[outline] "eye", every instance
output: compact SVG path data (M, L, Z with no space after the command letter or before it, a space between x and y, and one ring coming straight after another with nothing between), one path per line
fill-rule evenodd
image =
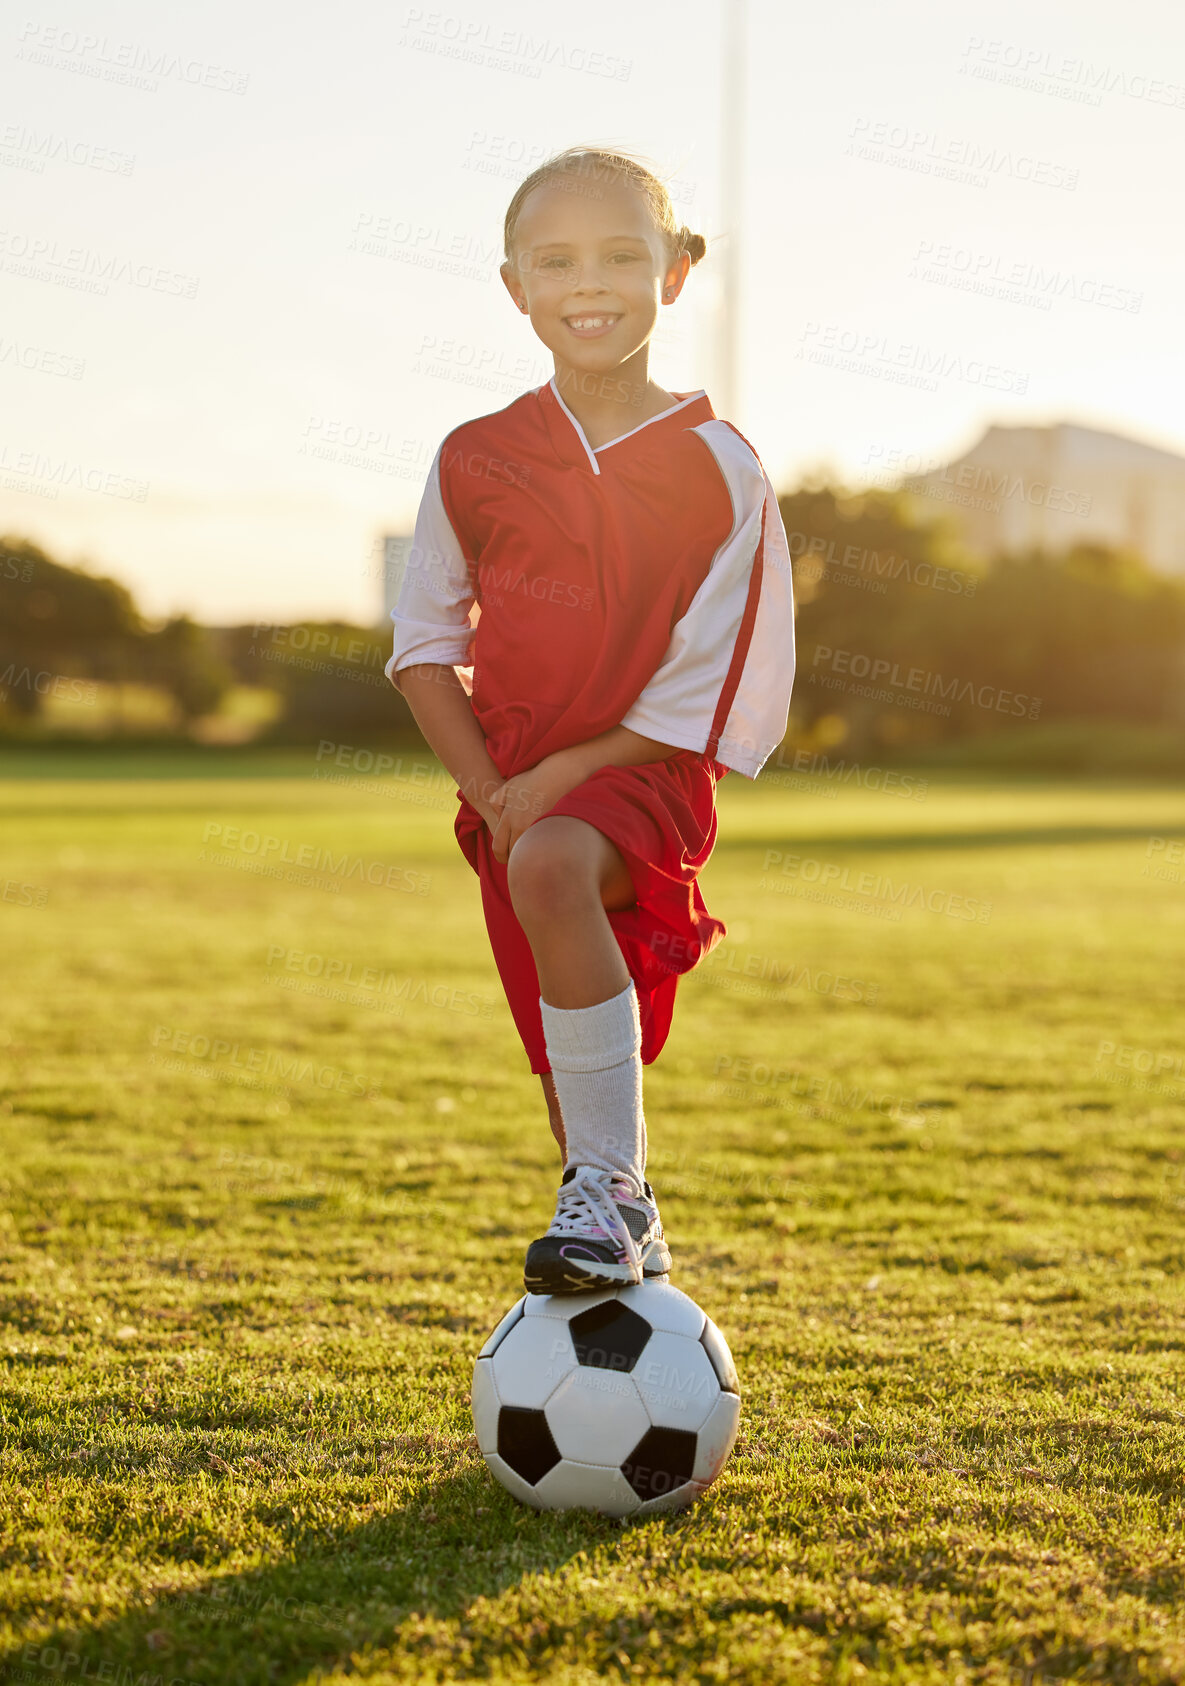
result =
M635 253L623 251L614 254L614 259L624 259L626 262L639 261L639 255Z
M558 256L542 259L538 267L541 269L545 269L558 267L569 262L571 260Z

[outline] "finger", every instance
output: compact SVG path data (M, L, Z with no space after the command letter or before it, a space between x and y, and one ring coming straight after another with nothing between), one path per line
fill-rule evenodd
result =
M523 819L521 815L516 813L512 816L508 816L507 823L508 838L507 843L507 858L515 845L532 822Z

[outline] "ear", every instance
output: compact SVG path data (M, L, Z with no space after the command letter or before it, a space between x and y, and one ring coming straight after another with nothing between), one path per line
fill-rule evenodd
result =
M660 292L661 302L665 304L673 303L679 295L691 266L690 255L684 250L668 269L662 279Z
M517 308L525 310L527 303L526 296L512 266L508 261L504 261L499 270L500 275Z

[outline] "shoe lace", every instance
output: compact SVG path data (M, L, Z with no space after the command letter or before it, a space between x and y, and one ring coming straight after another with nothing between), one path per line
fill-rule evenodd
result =
M641 1251L625 1223L611 1192L611 1173L582 1166L571 1181L560 1187L552 1230L569 1229L578 1232L583 1229L589 1216L620 1241L636 1277L641 1275Z

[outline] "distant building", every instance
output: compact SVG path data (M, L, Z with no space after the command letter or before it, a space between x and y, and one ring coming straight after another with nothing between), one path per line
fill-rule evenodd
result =
M900 485L932 509L938 504L958 521L968 546L982 556L1037 547L1057 552L1084 540L1137 551L1155 570L1185 577L1185 457L1118 435L1071 423L1059 423L1049 427L992 426L966 454L954 461L905 476Z

